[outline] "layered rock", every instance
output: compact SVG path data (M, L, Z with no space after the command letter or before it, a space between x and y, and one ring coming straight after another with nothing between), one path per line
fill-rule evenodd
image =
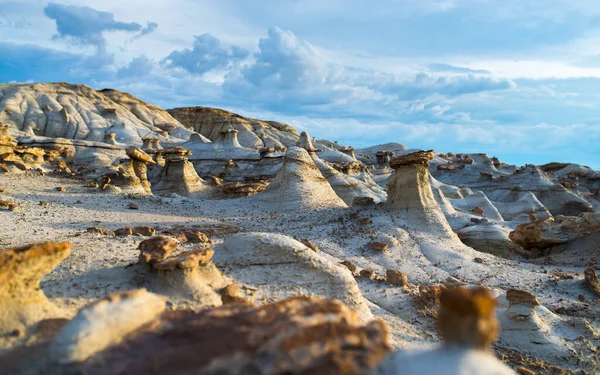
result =
M125 151L132 161L132 165L135 175L139 178L140 182L144 189L146 193L151 194L152 192L150 188L151 185L148 179L147 172L147 163L155 164L155 161L146 153L135 146L131 146Z
M49 301L40 286L40 280L70 254L71 243L60 243L48 242L40 244L0 250L0 336L15 332L17 337L24 334L30 326L44 319L57 316L61 314L60 310ZM0 344L0 348L5 346Z
M177 108L168 110L169 113L187 127L201 134L214 142L216 142L222 139L222 132L231 129L238 131L240 145L249 148L276 147L293 147L299 139L299 133L291 126L281 123L270 121L264 121L246 118L230 112L219 109L203 107L190 107L186 108Z
M386 206L397 214L403 217L411 226L431 229L435 226L445 232L452 232L433 194L429 178L428 163L434 156L434 151L419 151L390 160L390 167L394 169L394 173L390 178Z
M535 248L542 249L564 244L589 235L600 233L600 213L585 213L577 217L563 217L551 218L518 225L513 232L510 233L510 239L526 249L530 249Z
M209 192L210 188L198 175L195 170L193 164L189 162L188 157L191 153L190 151L181 147L164 149L165 165L162 169L160 176L153 187L153 193L175 193L185 196L197 196L205 194Z
M293 147L288 149L284 160L284 164L271 183L263 192L256 195L251 198L263 202L268 203L278 210L292 209L320 209L340 207L347 207L343 200L337 195L328 182L323 176L306 150L297 147Z
M301 243L283 235L260 233L251 233L247 234L239 234L226 241L215 250L215 263L227 274L239 282L252 285L260 286L261 292L268 298L280 299L297 295L304 295L339 299L351 307L358 310L363 317L371 317L370 312L351 273L346 269L330 262L324 257Z
M181 124L162 109L143 102L128 94L113 90L97 91L82 85L72 85L64 83L44 84L0 84L0 120L11 125L23 134L42 136L53 138L61 138L102 142L107 133L116 132L116 141L128 144L142 145L141 139L152 133L165 140L174 138L164 136L160 133L166 129L177 138L181 136L189 136L190 131L183 128Z

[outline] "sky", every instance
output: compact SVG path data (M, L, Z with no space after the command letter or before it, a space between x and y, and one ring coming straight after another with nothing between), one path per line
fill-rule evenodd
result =
M101 1L81 0L51 2L39 0L0 0L0 82L77 82L98 89L107 87L125 91L162 108L201 105L226 109L249 117L286 122L320 139L327 139L358 148L393 141L410 147L457 153L486 153L512 164L541 164L552 161L575 162L600 170L600 2L585 0L330 0L105 0Z

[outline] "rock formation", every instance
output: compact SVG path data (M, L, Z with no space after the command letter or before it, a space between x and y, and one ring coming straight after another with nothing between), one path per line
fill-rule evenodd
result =
M320 209L338 207L343 208L347 207L343 200L338 196L323 176L306 150L297 147L293 147L288 149L285 157L283 166L271 183L262 193L256 195L252 198L262 202L268 203L278 210L295 209Z
M133 169L136 175L140 180L141 184L146 192L147 193L151 194L150 183L148 179L147 172L147 163L155 164L155 161L146 153L135 146L131 146L126 150L127 156L131 157Z
M320 255L303 244L283 235L261 233L237 234L215 249L215 263L221 268L225 274L242 283L261 286L261 290L265 297L279 299L299 295L315 296L325 298L334 298L342 301L352 308L357 309L364 318L371 317L370 312L350 272L343 267L333 264Z
M0 120L24 134L33 132L38 136L53 138L62 138L100 142L104 141L105 134L113 132L116 134L116 141L127 144L143 145L141 139L151 133L166 140L160 133L166 128L177 138L183 136L187 138L190 132L164 110L141 101L128 94L113 90L97 91L82 85L72 85L64 83L44 84L0 84Z
M40 287L40 280L70 254L71 243L60 243L48 242L41 244L31 245L23 247L4 249L0 249L0 335L6 335L13 332L16 337L22 336L30 326L44 319L54 317L61 314L60 310L49 301ZM0 349L5 346L0 338Z
M126 338L128 334L157 318L164 311L166 299L165 297L149 293L144 289L115 293L89 305L80 311L76 317L64 326L55 338L50 346L50 355L51 361L61 364L69 364L82 362L105 349L118 344Z
M240 145L249 148L274 147L281 147L285 148L294 146L298 140L299 136L298 132L292 127L285 124L272 121L264 121L246 118L230 112L219 109L203 107L190 107L186 108L178 108L167 110L171 115L185 126L194 131L201 134L209 139L213 142L217 142L222 139L222 132L231 129L237 130Z
M420 151L401 156L390 161L390 167L394 169L394 173L390 179L388 191L387 207L406 218L412 225L426 227L433 224L440 225L447 231L449 227L434 197L429 180L428 163L434 156L434 151Z
M164 150L165 163L158 181L153 185L153 193L176 193L183 196L197 196L204 195L210 191L210 187L199 177L194 168L193 164L188 161L188 157L192 152L181 147L175 147Z

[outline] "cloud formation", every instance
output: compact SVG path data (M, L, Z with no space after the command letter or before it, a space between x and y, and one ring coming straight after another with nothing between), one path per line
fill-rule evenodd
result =
M212 70L224 68L233 63L242 60L248 56L249 52L235 45L228 49L221 46L220 40L209 34L204 34L199 36L195 36L192 49L177 50L170 53L162 62L169 68L180 68L195 74L203 74Z
M56 3L49 3L44 10L45 15L56 22L58 37L70 39L78 43L93 45L101 49L105 44L105 39L103 33L107 31L123 31L134 32L139 31L143 28L140 24L133 22L128 23L124 22L116 21L113 14L108 12L99 11L86 6L82 6L68 5Z

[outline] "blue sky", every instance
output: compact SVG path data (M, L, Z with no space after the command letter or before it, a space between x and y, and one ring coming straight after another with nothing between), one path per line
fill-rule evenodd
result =
M109 87L125 91L164 108L194 105L218 106L248 116L287 122L318 137L358 147L391 142L446 152L483 152L514 164L568 161L600 168L600 2L581 0L419 0L209 0L128 0L78 1L0 0L0 82L29 81L82 83L98 89Z

